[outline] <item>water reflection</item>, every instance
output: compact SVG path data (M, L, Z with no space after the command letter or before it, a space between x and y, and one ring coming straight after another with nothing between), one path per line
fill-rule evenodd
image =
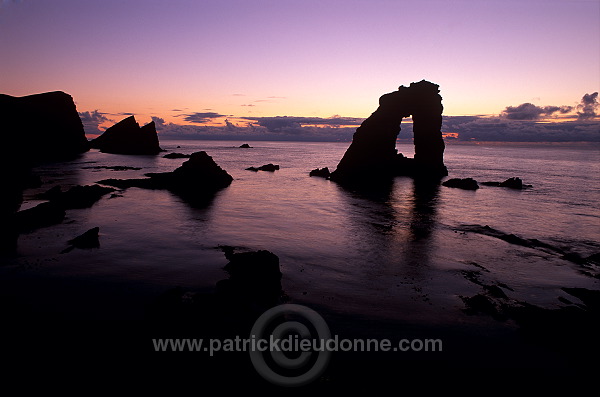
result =
M408 272L415 276L414 272L428 266L430 253L434 245L433 237L437 222L437 209L439 190L439 184L417 179L399 177L384 185L357 187L339 187L341 195L347 202L348 216L355 236L355 243L361 245L363 252L369 255L368 262L376 262L379 268L391 266L397 275L398 267L415 270Z
M437 209L439 190L440 184L431 181L414 179L412 189L412 197L409 216L409 235L405 242L406 248L404 251L403 262L411 269L419 270L429 266L430 256L435 247L435 240L433 236L437 223Z
M410 228L412 239L416 241L429 238L436 226L438 197L440 187L439 183L423 180L415 179L413 182L413 197Z

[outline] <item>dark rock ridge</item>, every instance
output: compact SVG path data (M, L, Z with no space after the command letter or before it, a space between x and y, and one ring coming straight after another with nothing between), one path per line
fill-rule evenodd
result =
M279 264L279 258L274 254L265 250L237 253L230 252L225 254L229 262L224 268L228 273L230 277L217 283L217 287L219 292L240 301L253 301L254 305L261 306L265 309L276 305L282 293L281 281L282 275Z
M85 166L87 167L82 167L82 169L106 169L116 171L137 170L141 170L141 168L140 167L126 166Z
M230 185L233 179L228 173L216 164L212 158L206 152L202 151L193 153L190 158L186 161L178 168L171 172L159 173L147 173L148 178L130 179L106 179L97 182L101 184L122 188L137 187L151 189L167 189L191 199L212 195L218 190L222 189Z
M74 248L87 249L100 247L99 238L99 227L95 227L90 229L84 233L68 241L69 247L62 251L61 253L66 253L70 251Z
M600 291L583 288L560 288L566 293L581 300L583 304L572 303L570 299L560 296L557 300L567 305L549 309L534 305L524 301L510 298L500 287L513 291L505 285L486 284L477 277L472 277L468 275L467 279L483 287L481 292L473 296L459 296L465 304L464 312L470 315L488 315L498 321L504 322L511 319L519 326L521 335L539 345L551 346L553 351L557 352L569 358L571 365L589 365L588 362L579 362L579 353L584 352L591 357L596 357L599 351L597 346L590 347L589 340L600 332L600 324L597 320L600 310Z
M85 208L90 207L103 196L114 191L116 189L98 185L72 186L68 191L63 192L60 186L57 185L37 197L48 200L52 203L57 205L65 209Z
M66 214L65 209L59 204L52 202L47 202L36 205L35 207L20 211L12 216L15 227L15 233L16 237L20 233L31 231L39 228L61 223L64 219Z
M584 274L596 278L600 278L600 273L598 273L596 265L599 263L600 253L593 254L586 257L574 252L570 252L566 249L546 243L534 238L524 238L511 233L507 233L493 228L487 225L464 225L456 229L463 232L470 232L485 235L499 239L511 244L540 250L548 253L560 255L560 258L571 262L580 265Z
M173 159L186 158L190 158L191 156L191 154L184 154L176 152L172 153L170 153L163 156L163 158Z
M502 182L482 182L481 184L486 186L505 187L519 190L532 187L532 185L523 184L522 180L520 178L516 177L511 177L513 178L509 178Z
M257 318L266 310L285 301L286 297L282 289L281 281L282 275L277 255L265 250L234 253L234 247L225 246L219 247L223 250L229 262L224 268L229 273L229 278L218 281L214 292L187 292L179 287L171 289L161 296L150 309L148 318L154 323L149 325L153 328L159 327L171 334L174 330L191 332L197 335L206 335L214 332L218 335L241 334L247 335Z
M418 177L440 178L448 174L443 162L444 143L441 132L443 106L437 85L424 80L417 83L411 83L409 87L400 86L398 90L380 97L378 109L362 123L353 136L353 141L329 179L340 182L350 182L373 181L373 179L387 179L399 175ZM397 153L395 146L402 118L412 116L413 122L415 153L413 160Z
M130 116L110 127L101 135L90 142L90 147L99 149L103 152L117 154L150 155L155 155L162 151L159 145L159 141L154 121L142 127L139 126L134 116Z
M75 186L63 193L60 186L55 186L44 193L40 194L38 198L49 200L34 207L26 210L19 211L10 217L10 224L14 227L13 231L16 236L21 233L60 223L64 220L66 214L65 210L70 209L90 207L103 196L108 193L112 192L116 189L95 185L88 185L84 186Z
M258 167L250 167L246 168L246 170L255 171L253 172L264 171L273 172L280 169L280 167L279 165L275 165L271 163Z
M325 167L321 169L318 168L313 170L309 172L309 176L316 176L325 178L329 178L331 174L328 168L329 167Z
M453 178L443 182L442 185L447 187L458 188L468 190L475 190L479 189L478 182L471 178L463 178L465 179L457 178Z
M245 143L241 145L240 144L239 148L252 148L249 144Z

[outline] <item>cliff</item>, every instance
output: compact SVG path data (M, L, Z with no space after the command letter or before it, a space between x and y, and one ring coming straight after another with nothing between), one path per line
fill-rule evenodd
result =
M57 91L20 97L16 97L0 94L0 119L2 120L1 133L5 147L9 149L9 156L16 157L26 156L27 159L16 159L30 164L41 161L62 160L83 152L87 151L89 147L81 121L72 97L64 92Z
M22 198L22 190L32 184L31 167L41 162L63 160L71 158L89 149L83 126L72 97L64 92L56 91L20 97L0 94L0 136L3 141L4 152L0 158L0 176L2 180L2 192L0 199L0 251L14 249L17 237L15 220L13 215L19 208Z

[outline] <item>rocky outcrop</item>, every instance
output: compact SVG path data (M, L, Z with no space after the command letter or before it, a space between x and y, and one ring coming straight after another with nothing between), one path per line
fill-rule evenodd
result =
M15 223L15 214L22 201L22 190L30 186L32 166L42 162L68 159L88 150L89 146L79 115L72 97L64 92L57 91L19 97L0 94L0 115L3 147L6 149L0 157L0 170L2 170L2 194L0 194L0 251L14 251L20 225Z
M52 203L57 205L64 209L89 208L102 197L107 194L115 191L116 189L97 185L74 186L64 192L62 191L61 187L57 185L38 196L39 198L48 200Z
M191 200L199 199L211 196L217 191L230 185L233 179L228 173L216 164L212 158L205 151L192 153L191 157L178 168L171 172L159 173L149 173L145 175L149 178L129 179L106 179L97 182L101 184L122 188L137 187L151 189L166 189L171 191Z
M48 201L31 208L17 212L5 213L3 221L0 225L0 252L10 252L15 250L19 234L41 228L61 223L65 217L67 209L85 208L90 207L103 196L115 190L113 188L96 185L87 185L85 186L73 186L68 191L63 192L60 186L55 186L47 191L38 195L37 197Z
M199 193L210 191L212 192L229 186L233 179L227 172L217 165L215 161L206 152L202 151L193 153L190 158L186 161L178 168L171 172L161 173L150 173L145 174L150 177L154 184L162 188L180 192Z
M59 160L70 158L89 149L89 144L85 136L84 129L72 97L64 92L56 91L20 97L16 97L0 94L0 118L2 122L2 136L4 147L10 149L2 156L23 157L30 163Z
M70 251L75 248L83 249L98 248L100 247L99 238L99 227L95 227L90 229L84 233L72 239L67 242L70 246L60 253L66 253Z
M230 277L217 283L218 292L240 301L252 301L261 306L267 308L276 305L282 293L281 280L282 276L277 255L265 250L237 253L226 253L226 258L230 261L224 268L228 273Z
M191 154L184 154L176 152L172 152L174 153L170 153L163 156L163 158L173 159L186 158L190 158L191 156Z
M325 178L329 178L330 176L330 172L328 168L329 167L325 167L321 169L318 168L313 170L309 172L309 176L316 176Z
M465 179L457 178L453 178L443 182L442 185L447 187L458 188L466 190L475 190L479 189L478 182L471 178L463 178Z
M353 141L329 179L339 182L371 182L399 175L418 177L440 178L448 174L443 162L444 143L441 132L443 106L437 85L424 80L417 83L411 83L409 87L400 86L397 91L383 95L379 100L379 108L362 123L353 136ZM397 153L395 146L402 119L412 115L413 122L415 156L411 159Z
M521 179L517 177L511 177L513 178L509 178L502 182L482 182L481 184L486 186L505 187L513 189L519 190L527 188L532 187L532 185L528 185L523 183Z
M264 171L273 172L280 169L280 167L279 165L275 165L271 163L258 167L250 167L246 168L246 170L255 171L253 172Z
M125 166L85 166L87 167L82 167L82 169L104 169L116 171L138 170L141 170L141 167Z
M52 202L46 202L37 205L37 206L24 210L18 212L12 216L14 225L16 225L15 232L17 237L19 233L31 231L39 228L61 223L64 219L66 214L65 209L59 204Z
M252 148L249 144L245 143L241 145L240 144L239 148Z
M103 152L117 154L148 155L155 155L162 151L159 145L159 141L154 121L142 127L139 126L133 115L122 120L116 124L108 128L105 132L90 143L91 147L99 149Z
M220 246L229 262L224 267L230 277L217 282L215 292L196 292L186 291L179 287L171 289L161 296L149 309L148 313L154 327L158 324L162 329L177 330L183 327L187 330L193 329L198 331L201 336L215 332L220 335L231 332L247 334L258 317L266 310L285 301L287 297L282 289L279 259L274 253L265 250L234 253L234 247Z

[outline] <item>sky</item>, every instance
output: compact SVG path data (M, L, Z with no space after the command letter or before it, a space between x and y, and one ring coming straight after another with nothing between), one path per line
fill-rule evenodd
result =
M131 114L142 124L155 120L160 134L177 137L250 136L345 140L376 109L379 96L423 79L439 84L444 106L444 129L450 138L456 134L462 139L525 140L600 140L600 124L597 93L600 89L600 0L464 0L460 1L326 0L217 1L181 0L0 0L0 93L18 96L58 90L72 94L90 137Z

